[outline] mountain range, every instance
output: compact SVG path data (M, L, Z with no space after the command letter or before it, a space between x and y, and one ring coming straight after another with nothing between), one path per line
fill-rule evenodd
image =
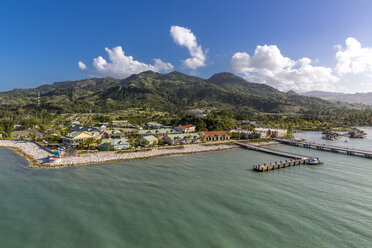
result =
M163 74L151 71L146 71L129 77L125 79L105 78L92 78L76 81L65 81L42 85L38 87L29 89L17 89L0 93L0 107L4 109L9 108L33 109L38 108L63 113L80 112L107 112L124 110L134 108L148 108L161 111L175 113L196 108L201 108L215 110L227 110L235 113L258 112L281 113L311 113L321 111L330 111L345 108L353 108L353 106L330 102L319 98L305 96L290 92L285 93L265 84L252 83L231 73L224 72L215 74L208 79L188 75L175 71L167 74ZM38 107L38 94L40 94L40 106Z
M372 105L372 92L368 93L357 93L353 94L337 93L333 92L317 91L308 91L310 92L303 93L304 96L317 97L326 100L334 102L342 102L354 104L355 103L359 104Z

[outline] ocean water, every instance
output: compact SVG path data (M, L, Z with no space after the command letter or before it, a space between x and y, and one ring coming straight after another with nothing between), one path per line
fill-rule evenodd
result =
M134 161L126 161L59 169L35 169L25 168L28 162L9 149L0 149L0 247L12 248L77 247L82 248L149 247L310 247L372 247L372 160L368 159L281 145L271 148L320 157L325 163L320 166L303 165L262 173L252 172L252 165L282 160L282 158L243 149L176 156ZM370 135L368 139L345 142L341 140L333 143L372 151L372 129L367 129ZM320 133L302 133L298 135L313 141L325 143Z

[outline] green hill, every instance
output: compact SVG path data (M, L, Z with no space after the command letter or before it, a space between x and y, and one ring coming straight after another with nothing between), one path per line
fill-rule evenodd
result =
M145 71L122 80L111 78L94 78L77 81L58 82L48 85L44 85L31 89L18 89L0 93L0 104L1 108L16 107L26 109L34 109L37 105L37 96L39 91L41 98L41 109L63 112L108 112L124 110L132 108L148 108L165 112L178 113L188 109L201 108L216 110L227 110L235 113L258 112L278 113L289 112L308 113L316 111L330 111L343 108L346 106L315 98L286 93L264 84L251 83L231 73L218 73L207 79L187 75L176 71L166 74L162 74L151 71Z

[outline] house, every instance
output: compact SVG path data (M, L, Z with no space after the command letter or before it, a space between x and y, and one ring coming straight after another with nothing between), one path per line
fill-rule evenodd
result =
M119 131L113 130L109 130L111 131L105 131L102 133L101 134L101 138L104 139L120 139L124 137L125 136L124 133L123 133Z
M158 142L158 138L156 138L156 137L152 135L147 135L149 136L145 136L139 139L141 145L146 146L150 146L156 144Z
M128 149L130 146L130 144L127 139L121 138L119 139L102 139L102 141L98 148L101 150L119 150Z
M168 134L175 134L180 133L174 129L165 128L161 128L159 129L154 129L148 130L142 129L144 130L139 130L138 133L134 133L134 135L138 135L139 137L143 137L148 135L161 136L166 136Z
M99 130L101 133L106 131L107 127L106 125L100 125Z
M94 137L93 135L87 132L75 131L71 133L70 133L62 139L62 143L66 145L75 147L79 145L80 142L85 142L89 139Z
M255 132L260 134L261 136L261 138L281 138L287 136L287 129L278 129L260 128L255 128Z
M94 133L94 135L96 135L100 133L101 133L100 128L99 128L88 126L77 124L72 124L72 125L68 127L68 130L72 131L76 131L85 132Z
M147 128L152 129L158 129L163 128L163 125L159 123L155 122L149 122L147 123L146 124Z
M14 126L13 124L13 129L16 130L21 130L22 129L22 125L16 124Z
M189 124L187 125L180 126L173 128L177 131L181 133L192 133L196 131L196 127L193 125Z
M230 138L230 137L227 132L228 131L201 131L200 134L205 137L205 141L216 141L229 140Z
M129 124L128 120L116 120L112 121L111 125L114 127L128 127L129 125Z
M169 134L163 137L163 141L168 144L172 145L179 144L184 144L184 143L188 144L193 143L197 143L201 142L199 138L200 138L200 135L196 133L184 133L182 134Z

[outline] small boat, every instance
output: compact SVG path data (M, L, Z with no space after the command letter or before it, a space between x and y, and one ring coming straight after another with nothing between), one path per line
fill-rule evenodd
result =
M316 165L323 164L323 162L318 159L320 158L313 158L309 160L308 164L311 165Z

